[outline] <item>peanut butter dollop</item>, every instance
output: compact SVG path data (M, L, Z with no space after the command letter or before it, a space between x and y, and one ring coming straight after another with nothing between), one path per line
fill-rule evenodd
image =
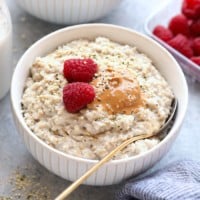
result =
M141 92L140 87L137 80L135 79L133 74L130 73L130 71L120 71L114 70L110 68L108 68L100 73L99 73L98 77L91 82L91 83L96 89L96 96L94 100L91 104L88 104L88 108L93 109L101 105L105 111L106 111L110 114L115 114L120 113L129 115L130 114L134 112L136 112L139 107L144 105Z

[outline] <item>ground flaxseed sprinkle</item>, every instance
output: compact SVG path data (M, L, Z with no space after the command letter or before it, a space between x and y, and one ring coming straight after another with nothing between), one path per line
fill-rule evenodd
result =
M15 200L19 199L26 200L48 200L52 199L51 196L51 194L48 188L39 182L38 181L38 177L34 175L28 175L25 173L30 173L30 169L26 168L28 169L23 169L14 171L8 179L8 181L4 182L4 185L8 185L9 188L11 188L11 192L10 190L11 195L6 195L0 196L0 200Z

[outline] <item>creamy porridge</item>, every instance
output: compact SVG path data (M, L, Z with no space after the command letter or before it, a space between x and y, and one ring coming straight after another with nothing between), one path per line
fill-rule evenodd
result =
M22 109L23 115L28 126L36 135L48 144L61 151L73 155L84 158L95 159L100 159L114 148L125 140L133 136L158 131L165 121L169 114L172 100L174 96L168 84L153 65L151 60L145 55L137 51L136 47L115 43L104 37L97 37L94 41L90 41L83 39L73 41L59 48L46 56L36 59L30 70L30 75L26 82L24 93L22 99ZM71 58L91 58L98 64L98 71L90 84L94 86L96 96L93 102L79 112L73 114L66 111L62 99L62 89L68 83L63 75L63 65L64 61ZM117 155L114 159L129 157L140 153L146 151L159 143L159 138L155 137L150 139L140 140L130 145Z

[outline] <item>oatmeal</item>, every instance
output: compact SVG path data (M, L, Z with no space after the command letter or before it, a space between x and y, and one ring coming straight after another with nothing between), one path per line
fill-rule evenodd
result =
M104 37L97 37L93 42L85 39L76 40L60 47L56 50L46 56L37 58L31 67L30 71L30 75L27 79L22 100L22 110L24 118L29 128L40 138L45 142L55 148L65 153L84 158L93 159L100 159L125 140L136 135L146 134L158 131L163 124L170 113L171 103L174 97L171 88L147 56L141 53L134 47L129 46L116 43ZM73 58L91 58L98 64L98 70L90 84L94 87L96 95L94 101L89 104L77 113L71 113L67 112L63 104L62 97L62 90L65 85L68 84L63 75L63 64L66 60ZM130 145L117 155L115 159L133 156L148 150L159 143L160 139L156 137L138 141Z

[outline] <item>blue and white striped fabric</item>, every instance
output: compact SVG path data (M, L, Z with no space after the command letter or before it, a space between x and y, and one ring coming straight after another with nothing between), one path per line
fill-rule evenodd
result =
M117 200L132 200L136 199L143 200L200 200L200 162L197 162L189 160L180 161L173 164L148 176L138 180L131 180L123 186L123 187L116 197Z

